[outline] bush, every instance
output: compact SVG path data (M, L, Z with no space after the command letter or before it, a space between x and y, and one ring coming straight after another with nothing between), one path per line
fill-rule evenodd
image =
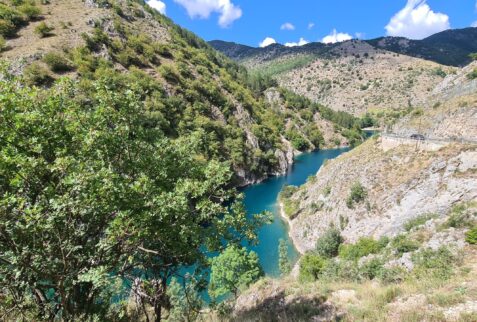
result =
M320 237L316 242L315 250L318 255L327 258L331 258L337 256L339 248L343 241L342 237L339 230L335 228L331 228Z
M23 73L27 84L32 85L48 85L52 83L54 79L51 76L48 70L44 67L38 63L34 63L25 68L25 69Z
M444 245L437 250L428 249L422 250L413 254L412 259L415 265L414 272L418 278L423 278L432 277L440 279L448 279L452 274L454 265L459 258Z
M367 255L372 254L378 253L382 248L379 242L371 238L361 237L356 244L345 245L341 245L339 249L339 257L349 260L356 260Z
M279 198L282 199L286 199L291 198L294 193L298 191L298 187L291 185L285 185L282 189L279 195Z
M326 266L326 260L320 256L312 253L307 253L301 258L300 263L300 268L299 279L304 282L311 282L317 280L323 272Z
M60 53L51 52L46 54L43 58L43 62L44 62L49 66L52 71L57 72L63 72L72 70L73 68L70 62L64 55Z
M382 276L382 273L384 269L384 261L378 258L374 258L365 262L363 265L359 267L359 276L361 280L372 280L378 277Z
M412 230L413 228L421 226L430 220L437 217L437 215L433 214L424 214L422 215L421 215L408 221L404 226L405 230L408 231Z
M4 37L10 37L14 35L15 33L16 28L14 24L11 21L7 20L0 19L0 35Z
M419 243L415 241L409 239L407 235L399 235L391 242L391 246L397 251L398 255L401 255L405 253L414 251L418 249L419 247Z
M52 35L51 33L54 29L54 27L48 25L44 22L42 22L35 28L34 32L41 38L44 38Z
M350 193L346 201L346 205L351 209L354 205L354 203L359 203L364 200L367 196L367 193L365 189L361 183L357 182L351 188Z
M26 16L28 20L37 19L41 14L41 9L38 7L34 5L28 4L24 4L20 6L19 5L18 10Z
M469 210L469 206L473 206L468 204L463 203L456 205L452 208L451 213L447 221L443 224L443 228L447 228L451 227L456 228L472 228L476 222L475 221L475 215Z
M467 73L467 78L471 80L472 80L477 78L477 68L475 69L471 72L468 75Z
M1 35L0 37L0 52L4 51L7 48L6 41Z
M477 225L470 230L466 233L466 239L465 239L469 244L473 244L473 245L477 244Z

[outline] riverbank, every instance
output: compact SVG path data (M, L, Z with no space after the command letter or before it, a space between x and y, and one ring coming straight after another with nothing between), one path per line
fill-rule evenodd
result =
M298 252L302 255L306 254L305 253L305 250L301 247L300 246L293 236L290 234L290 230L293 229L293 222L286 214L284 210L283 203L281 202L279 202L279 212L282 219L286 222L288 226L288 230L287 232L289 237L292 242L293 245Z

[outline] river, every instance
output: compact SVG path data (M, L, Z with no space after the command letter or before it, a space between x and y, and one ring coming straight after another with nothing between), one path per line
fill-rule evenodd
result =
M296 186L304 184L309 176L315 175L326 160L332 159L337 157L345 152L349 151L349 147L339 149L321 150L308 153L304 153L296 157L295 162L291 170L284 176L269 178L261 183L252 185L245 188L242 191L245 195L244 203L248 213L251 215L265 211L270 211L273 215L273 223L262 227L259 231L259 242L257 246L250 246L249 248L257 253L260 259L261 264L267 276L276 277L280 275L278 264L278 244L280 239L284 239L288 245L288 253L290 261L295 263L299 256L288 235L288 229L287 224L281 217L278 202L277 203L278 195L284 185L294 185Z

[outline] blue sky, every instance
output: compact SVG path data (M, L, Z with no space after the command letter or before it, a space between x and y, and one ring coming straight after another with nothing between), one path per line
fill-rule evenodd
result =
M276 42L293 46L315 41L334 42L354 38L370 39L385 35L404 36L415 39L421 39L427 36L449 28L462 28L477 24L477 0L332 0L283 0L279 1L263 0L149 0L149 4L163 12L177 23L207 40L217 39L236 42L256 47L260 44L265 45Z

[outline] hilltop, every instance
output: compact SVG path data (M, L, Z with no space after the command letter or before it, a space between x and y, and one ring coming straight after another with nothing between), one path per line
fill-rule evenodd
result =
M456 72L456 66L463 66L470 62L469 54L477 50L476 46L477 28L465 29L444 31L422 40L411 40L403 38L387 37L370 40L352 40L334 44L312 43L302 46L291 47L275 44L262 48L255 48L238 44L219 41L209 42L213 47L245 66L252 72L273 77L280 85L321 104L328 106L335 110L347 111L355 115L362 115L366 113L380 114L412 107L422 107L431 91L442 81L445 76Z

